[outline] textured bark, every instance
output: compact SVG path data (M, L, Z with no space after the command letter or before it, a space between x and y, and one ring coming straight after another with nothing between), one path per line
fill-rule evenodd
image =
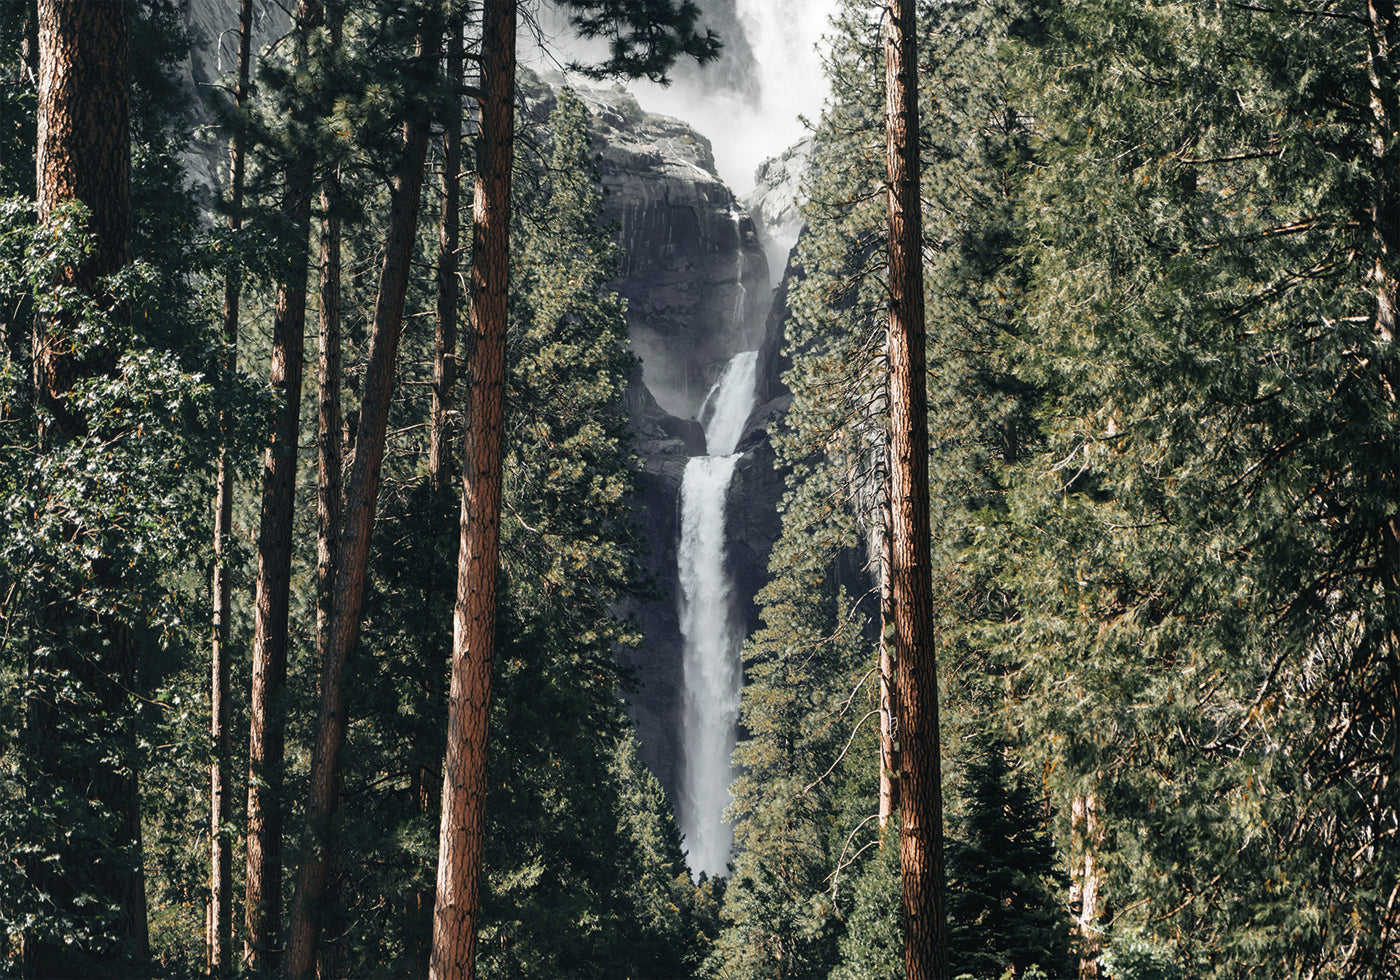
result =
M232 527L233 493L233 471L230 450L234 420L226 409L219 414L221 438L216 477L214 543L214 567L212 575L213 619L211 658L211 743L214 755L210 765L210 902L207 940L209 969L213 977L223 977L232 970L232 895L231 846L226 829L230 821L229 783L231 752L229 687L230 675L228 642L231 613L231 586L227 555ZM237 345L242 271L231 266L225 273L223 327L226 350L223 366L225 383L231 383L237 371ZM239 12L239 34L235 89L235 109L243 110L249 88L252 0L241 0ZM230 141L229 227L236 231L241 227L245 168L243 149L236 134Z
M442 196L439 229L432 405L430 423L429 478L433 490L443 492L451 485L456 472L452 450L460 300L459 275L460 218L462 99L464 54L463 23L460 16L449 21L445 67L451 100L444 113ZM417 889L406 912L416 924L414 935L417 972L425 976L430 966L432 945L431 938L435 888L428 886ZM429 827L438 821L442 778L441 757L418 765L411 779L410 796ZM426 704L437 705L443 700L444 679L437 663L428 663L423 685Z
M889 0L885 28L887 161L889 232L889 352L891 511L891 577L898 716L900 845L906 977L910 980L947 980L949 975L945 913L938 688L932 610L927 412L915 24L913 0Z
M270 383L280 398L271 439L265 452L255 592L247 826L244 961L249 970L263 974L276 968L281 936L282 830L282 794L285 748L285 697L292 541L303 363L307 275L306 246L309 238L313 161L303 152L285 178L281 208L292 230L293 254L285 280L278 285L274 315ZM320 20L322 12L317 0L300 0L294 25L295 65L307 62L307 34Z
M31 655L25 738L33 755L25 778L52 791L62 785L73 804L62 813L67 821L44 846L58 861L26 861L28 883L44 895L33 903L79 923L115 909L115 925L96 924L97 932L116 947L48 941L28 931L20 936L20 967L25 976L66 976L92 972L97 961L113 975L141 970L148 953L137 773L119 722L127 717L136 675L136 646L128 623L87 610L66 593L43 597L40 627L61 638L82 623L92 631L78 643L61 639L48 651ZM38 96L36 182L39 221L48 223L59 206L75 201L87 207L91 252L60 275L62 285L78 288L110 306L100 280L127 263L130 232L129 79L125 4L90 4L81 0L40 0L33 15ZM74 318L61 311L51 319L35 319L33 341L35 398L48 415L39 432L41 443L54 444L83 435L86 419L68 400L74 382L112 370L117 352L77 353L73 344ZM77 763L57 733L61 726L81 726L95 737L118 740L98 758ZM91 573L99 586L111 587L118 578L109 561L98 556ZM99 840L85 824L89 818L102 819L114 817Z
M334 170L324 175L320 191L321 218L319 238L318 368L317 377L317 610L316 647L318 662L325 662L336 574L339 563L339 535L341 531L343 507L341 301L341 222L337 212L340 189L339 172ZM342 37L337 13L330 24L332 43L338 46Z
M318 664L326 662L343 522L341 283L341 223L338 213L341 175L333 169L322 180L319 272L317 406L317 605L316 648ZM344 902L343 861L336 855L329 875L323 922L330 935L317 944L315 974L318 980L336 980L342 971ZM332 44L338 47L343 39L338 7L327 10Z
M209 765L209 968L211 976L222 977L232 971L232 904L234 900L231 848L225 828L230 820L230 763L233 748L228 721L228 635L232 606L228 545L234 522L234 470L229 454L234 420L226 408L217 415L220 432L217 475L214 479L214 572L210 590L214 597L214 635L211 647L209 733L214 756ZM242 289L242 271L232 266L224 274L224 380L230 384L238 370L238 307ZM234 107L241 112L248 97L249 60L252 47L252 0L242 0L238 7L238 64L234 86ZM237 232L244 222L244 151L236 133L227 145L230 162L228 181L228 227Z
M348 654L358 638L366 575L394 377L419 207L430 120L426 108L420 105L405 128L405 148L396 172L391 196L388 233L371 331L355 451L347 486L334 593L320 678L320 700L310 771L310 790L307 808L307 853L297 872L284 974L289 978L308 977L314 971L328 872L332 854L331 824L338 802L339 777L338 756L344 741L346 714L343 680ZM441 30L440 23L425 24L418 39L415 61L419 65L436 62Z
M876 517L878 521L880 604L879 672L880 767L878 790L878 822L882 832L898 806L898 702L895 673L895 659L892 648L893 612L893 587L891 577L892 551L890 493L890 444L886 437L877 483L879 496Z
M1071 802L1071 879L1069 903L1073 919L1072 929L1078 961L1077 976L1082 980L1097 980L1100 976L1099 958L1102 948L1101 910L1099 906L1099 888L1101 875L1097 863L1097 854L1102 838L1097 816L1097 803L1095 795L1091 793L1073 795Z
M38 96L36 181L40 222L47 221L54 208L66 202L79 201L89 210L88 227L94 250L81 267L66 270L66 282L90 292L96 289L98 280L127 262L130 221L129 105L125 11L118 5L46 0L37 9ZM82 433L86 424L67 405L66 395L78 377L105 372L112 366L75 357L67 333L68 323L36 322L33 351L34 388L38 405L52 415L52 434L59 439Z
M469 380L460 535L446 757L430 976L436 980L460 980L475 976L475 948L480 916L479 887L484 840L487 750L496 613L496 589L499 543L509 263L510 186L513 157L516 0L486 0L483 11L482 103L473 212L474 237L471 276Z

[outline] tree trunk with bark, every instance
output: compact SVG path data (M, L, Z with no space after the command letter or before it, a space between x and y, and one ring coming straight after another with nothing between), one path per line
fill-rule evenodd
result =
M325 664L328 653L328 641L339 558L339 538L343 523L342 347L341 338L341 220L339 216L340 170L332 169L322 179L320 201L321 205L318 320L317 423L317 603L316 648L318 664ZM337 857L329 875L323 921L331 930L334 938L318 943L315 973L318 980L335 980L341 974L344 889L342 862ZM338 47L343 39L338 9L333 7L327 12L332 44Z
M898 705L895 672L895 660L892 648L893 616L893 588L891 578L892 551L889 470L890 446L887 437L883 449L883 458L877 483L879 496L876 513L879 548L880 615L878 700L880 731L880 767L878 789L878 824L883 832L898 806Z
M434 347L434 366L430 430L429 473L434 488L439 490L451 480L452 471L450 415L453 409L456 373L457 323L459 305L458 270L462 116L460 91L463 83L463 24L455 19L449 26L446 64L449 90L452 94L444 121L443 198L439 229L439 252Z
M321 205L325 214L320 228L320 270L318 323L319 347L317 382L317 613L316 648L318 662L325 663L339 555L339 537L343 524L342 437L342 354L340 309L341 247L340 219L334 212L339 191L338 173L331 173L322 181Z
M65 824L45 846L58 860L25 862L29 883L43 894L42 907L80 927L91 921L104 948L84 948L27 930L20 937L20 964L25 976L63 976L86 972L100 959L110 970L139 969L149 955L141 848L139 786L128 740L109 726L129 715L136 674L136 648L130 625L109 614L94 614L66 592L43 600L43 624L59 639L79 630L82 640L62 639L30 657L26 733L33 764L25 779L74 802L60 812ZM78 289L110 308L114 299L104 293L101 280L127 263L131 222L128 35L126 5L89 3L78 0L40 0L33 14L38 97L36 184L39 223L47 224L60 206L76 201L87 207L91 251L53 284ZM33 378L41 447L50 447L85 435L88 421L69 398L77 381L111 372L118 352L99 342L95 353L76 348L77 314L63 310L52 316L35 318L33 334ZM118 740L99 755L76 764L58 733L60 726L81 726L95 738ZM99 587L118 580L108 560L98 555L91 572ZM115 909L115 923L92 920ZM104 827L99 840L87 826L90 821Z
M460 300L459 275L462 106L464 71L464 24L460 16L449 20L446 56L446 75L450 97L443 118L442 206L440 214L429 462L429 479L435 503L444 500L456 473L453 454L454 413ZM441 756L418 765L411 780L410 794L428 826L438 822L442 775ZM429 972L432 946L431 937L435 889L427 885L416 890L408 913L415 922L415 959L420 975ZM445 687L440 662L428 663L424 683L425 703L435 706L442 701Z
M331 854L330 828L338 800L339 777L338 758L345 736L346 714L343 681L348 654L358 638L366 576L394 377L419 207L430 120L428 109L420 104L404 128L404 151L395 174L390 203L389 228L370 338L355 452L346 492L337 572L320 681L321 694L310 772L310 793L307 808L307 854L297 872L284 974L289 978L308 977L314 969ZM437 62L442 24L432 20L421 27L414 58L418 66Z
M272 437L265 453L255 592L246 856L244 962L251 971L265 974L276 968L281 936L282 842L282 794L285 747L285 693L293 525L303 363L310 212L314 161L303 152L290 167L285 181L281 208L292 230L292 255L285 279L278 286L274 315L270 383L279 396ZM318 0L300 0L294 24L295 67L306 63L308 33L319 23L323 12Z
M516 0L487 0L483 8L481 116L473 213L474 236L471 277L469 379L458 568L448 726L430 976L436 980L467 980L475 975L476 936L480 918L479 887L484 842L487 753L495 627L502 475L511 177L513 158Z
M889 0L885 13L886 105L890 296L888 350L889 355L891 514L891 595L898 715L900 845L906 977L910 980L947 980L949 973L945 914L938 681L933 629L925 344L916 44L914 0Z
M1101 874L1097 862L1097 852L1102 840L1102 832L1098 823L1096 795L1092 792L1073 795L1071 800L1070 853L1071 862L1069 904L1073 918L1072 930L1078 963L1077 974L1080 980L1097 980L1100 976L1100 954L1102 950L1102 928L1099 892Z
M81 267L68 270L67 283L94 292L100 278L127 263L131 217L129 145L129 104L125 10L64 0L43 0L37 9L37 39L39 64L36 180L40 223L45 222L56 207L70 201L82 202L89 210L87 229L95 249ZM66 397L77 378L109 369L110 365L89 363L74 355L65 329L72 324L37 322L33 350L35 392L38 403L52 418L41 435L65 439L84 432L86 427L80 415L68 406Z
M230 822L229 784L231 751L229 686L230 672L228 642L231 613L231 588L228 549L232 528L233 496L233 468L230 456L233 422L230 411L223 409L219 419L221 438L216 477L214 544L214 567L212 576L213 620L211 659L211 698L210 831L211 835L208 964L212 976L223 977L231 969L232 898L231 843L226 829ZM237 371L237 346L242 270L232 265L225 271L223 329L226 350L222 366L225 383L231 384ZM235 110L244 110L249 86L252 0L240 0L238 54L235 87ZM245 165L242 146L236 134L230 141L230 166L229 228L236 231L241 227Z
M1368 80L1375 179L1369 216L1376 252L1370 284L1376 299L1375 336L1385 354L1378 356L1378 379L1385 400L1393 404L1400 398L1400 361L1394 353L1397 330L1397 299L1400 289L1395 268L1400 251L1400 144L1395 128L1400 122L1400 93L1397 89L1396 48L1400 43L1400 20L1393 0L1370 0L1368 7ZM1393 511L1380 529L1382 540L1381 579L1391 597L1400 594L1400 517ZM1400 486L1400 477L1392 477L1392 485Z

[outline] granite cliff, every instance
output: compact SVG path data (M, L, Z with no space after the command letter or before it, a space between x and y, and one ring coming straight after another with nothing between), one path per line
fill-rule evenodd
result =
M765 426L786 404L776 375L782 316L769 316L775 302L760 227L715 172L709 141L682 120L644 113L632 96L616 88L579 92L590 111L606 198L605 209L625 254L616 287L627 300L629 336L642 365L627 397L634 447L643 464L634 509L648 550L644 564L656 587L656 597L625 609L642 626L643 644L620 654L639 682L629 702L641 736L643 756L673 794L678 780L682 640L677 607L678 500L687 459L704 453L704 436L696 417L700 404L732 354L760 349L759 405L748 421L739 449L745 454L729 493L727 545L730 570L750 631L757 625L751 599L766 578L767 557L778 530L776 505L782 485L774 473Z
M739 447L744 454L729 494L727 543L731 572L750 631L758 625L751 599L766 579L767 557L778 530L776 503L782 490L766 435L767 424L786 408L786 395L778 380L783 304L775 304L766 249L781 260L785 251L773 248L773 224L790 222L795 166L790 157L774 164L756 192L767 222L757 221L717 175L710 142L684 121L644 112L633 96L618 87L578 91L590 113L606 200L606 220L614 227L625 257L615 287L626 299L630 341L641 363L626 398L634 449L642 465L633 511L648 552L643 560L655 593L621 611L636 618L645 637L638 648L620 653L639 683L628 699L641 736L643 756L674 795L678 778L682 643L677 608L678 499L687 459L705 452L703 429L695 419L703 399L732 354L759 348L758 402ZM206 95L227 81L235 52L233 9L207 0L195 0L182 8L192 47L185 78L190 91ZM191 122L211 138L193 147L187 159L192 180L213 198L226 178L226 147L213 131L214 113L203 109ZM255 3L256 47L274 44L287 28L287 13L275 4ZM527 120L544 118L554 101L551 86L522 69L521 86Z

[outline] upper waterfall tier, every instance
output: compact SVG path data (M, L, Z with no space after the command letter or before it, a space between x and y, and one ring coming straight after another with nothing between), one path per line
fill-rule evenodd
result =
M755 223L729 187L716 174L709 140L679 119L645 113L631 95L619 89L585 90L578 92L588 108L604 186L606 218L617 226L617 239L624 252L620 278L613 284L626 301L631 348L641 359L644 382L659 406L677 419L693 418L722 364L736 351L759 347L772 294L766 258Z
M754 407L758 350L737 354L728 362L722 375L712 388L701 407L699 418L705 429L707 454L716 456L727 455L735 452L750 413Z

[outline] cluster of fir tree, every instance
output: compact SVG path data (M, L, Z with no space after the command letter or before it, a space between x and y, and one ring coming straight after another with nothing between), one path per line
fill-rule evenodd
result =
M259 492L255 478L272 405L251 378L266 367L273 284L315 240L299 239L276 207L292 165L309 157L339 177L337 193L312 215L341 222L347 415L353 418L383 226L384 180L400 151L391 137L415 100L443 98L436 82L409 93L390 53L412 50L411 18L397 5L364 5L310 34L311 61L289 67L284 44L264 56L251 103L227 121L250 159L245 227L232 234L197 212L179 161L190 111L175 72L188 47L172 4L143 0L129 7L133 76L133 261L106 285L106 301L83 306L73 332L88 363L103 365L72 392L87 424L76 438L45 443L32 389L29 323L52 306L68 318L81 299L48 286L86 247L80 209L37 232L32 202L34 126L33 22L25 5L8 5L0 24L19 56L6 64L3 259L3 397L0 404L0 485L6 517L0 555L0 672L16 696L3 704L0 910L10 971L30 971L33 950L68 949L62 970L80 975L189 975L202 970L207 937L209 720L208 582L214 461L220 441L231 451L239 485L231 563L236 586L230 647L248 650ZM582 107L563 93L522 130L510 362L506 511L483 932L482 963L501 975L687 975L698 964L718 910L686 874L677 829L660 786L641 763L617 692L626 685L610 655L631 633L609 610L637 581L624 500L631 481L620 395L632 369L619 300L606 290L618 258L599 217L601 200ZM426 474L423 436L433 339L410 326L404 343L362 648L349 685L356 716L348 741L322 966L335 975L399 975L419 969L428 951L437 826L435 785L442 756L457 506ZM303 796L315 690L316 527L312 507L300 508L295 533L285 809ZM230 263L243 284L242 372L230 376L218 332L218 284ZM423 208L408 310L431 309L436 210ZM73 794L76 772L112 770L119 788ZM121 638L121 665L84 652ZM234 694L233 731L247 733L247 703ZM232 691L247 691L247 660L235 656ZM144 870L143 897L111 898ZM307 843L290 833L284 847L289 867ZM224 833L241 842L243 816L236 807ZM301 456L301 486L316 486L314 463ZM245 775L248 761L239 745L229 768ZM221 430L222 409L238 422Z
M883 832L876 823L879 749L875 645L879 630L879 569L886 413L885 362L883 75L877 11L852 4L835 21L828 67L834 93L817 129L805 205L807 225L791 269L786 332L792 405L773 439L789 475L771 582L760 597L764 626L747 647L741 776L733 805L738 849L723 908L725 927L710 965L722 975L902 976L896 816ZM967 539L967 516L987 506L997 493L994 468L1021 438L1024 393L1011 377L996 339L1011 317L1008 298L1017 288L1010 181L1025 152L1026 133L995 62L1008 11L980 3L920 7L924 175L929 260L931 443L953 465L932 474L939 628L1002 616L1005 603L987 574L960 567L951 557ZM1046 795L1023 762L1014 738L987 710L999 700L1002 670L983 648L945 646L944 712L950 918L956 923L953 974L998 978L1008 968L1066 975L1069 935L1050 838Z
M954 973L1070 975L1066 952L1101 977L1383 977L1400 957L1395 761L1400 744L1396 356L1392 312L1396 247L1394 17L1375 3L1264 6L1027 1L923 4L919 9L935 606L943 699L950 922ZM833 26L832 99L820 123L787 329L793 407L775 438L790 477L761 632L750 642L736 830L739 844L715 965L738 976L795 971L894 976L902 956L887 919L898 907L898 877L873 827L878 766L874 682L883 443L883 193L881 61L875 13L852 3Z
M717 908L689 879L670 805L656 779L636 755L635 735L617 693L628 685L612 656L618 644L636 642L635 631L611 611L640 586L627 504L633 476L621 396L633 370L621 300L607 288L619 259L601 215L602 197L584 109L575 96L526 81L529 108L518 138L502 541L483 899L477 968L497 976L680 976L692 974L714 929ZM426 430L433 335L421 330L406 336L391 440L365 613L364 658L358 659L350 694L362 717L348 732L344 770L346 800L337 833L345 842L330 940L347 975L397 975L426 968L438 839L438 772L444 753L446 690L459 511L455 481L436 489L429 475Z
M153 0L130 5L125 32L130 61L130 222L123 239L127 262L94 282L74 277L94 256L88 210L76 203L59 207L41 227L36 221L37 24L30 4L9 4L0 14L5 46L4 145L0 152L0 516L0 765L0 950L0 973L32 971L97 976L149 972L142 946L148 905L198 893L178 860L171 863L159 827L165 820L196 816L182 809L190 796L162 792L171 774L197 798L202 773L200 691L194 678L204 636L204 586L198 573L208 543L207 490L219 407L256 415L257 398L248 384L214 388L214 313L201 286L218 266L213 248L199 236L195 202L183 189L180 151L185 137L177 70L186 52L174 4ZM77 371L64 399L52 403L36 396L35 344L57 344ZM139 870L143 860L155 874L143 896Z
M600 219L602 201L583 108L571 95L532 89L531 111L518 136L502 540L482 919L477 968L494 976L678 976L694 972L718 911L687 874L670 805L655 778L636 756L635 737L618 694L627 684L613 659L615 645L635 641L631 629L611 613L620 598L639 586L626 501L632 480L621 395L632 370L620 300L605 287L617 269L616 249ZM347 696L355 712L342 757L342 787L321 958L333 975L394 976L425 971L430 946L457 543L459 483L430 473L428 435L434 351L431 323L433 276L412 278L369 577L360 650L349 674ZM290 680L288 797L298 798L314 721L315 526L309 512L298 519L294 630ZM347 366L364 350L380 231L364 216L382 209L372 194L358 200L344 194L344 349ZM414 261L428 271L436 265L440 185L427 183ZM301 480L315 483L314 461L307 460ZM435 147L428 164L437 173L445 163ZM349 160L338 164L345 187Z

